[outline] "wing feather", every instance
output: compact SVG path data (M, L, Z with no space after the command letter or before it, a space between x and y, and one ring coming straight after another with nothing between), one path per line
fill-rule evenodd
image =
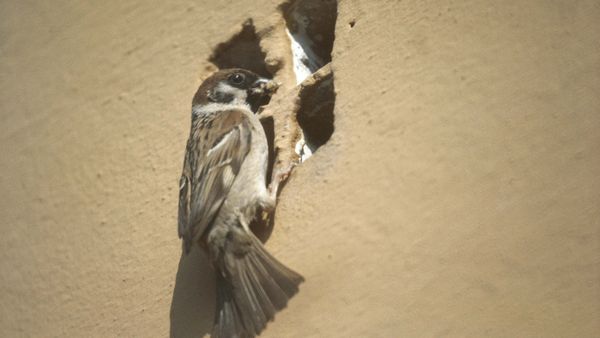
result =
M251 137L250 122L241 110L229 110L210 116L204 116L192 122L192 130L187 145L183 171L180 183L179 214L179 236L183 238L185 247L187 252L193 242L198 240L213 220L226 197L239 171L244 160L250 149Z

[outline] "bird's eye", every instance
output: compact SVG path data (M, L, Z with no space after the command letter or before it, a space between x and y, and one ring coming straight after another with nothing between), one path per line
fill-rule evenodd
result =
M229 78L229 81L233 84L240 84L244 82L245 78L245 77L243 74L239 73L234 73L236 74L232 74Z

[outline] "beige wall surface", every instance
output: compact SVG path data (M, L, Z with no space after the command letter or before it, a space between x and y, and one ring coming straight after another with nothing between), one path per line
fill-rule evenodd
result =
M600 4L596 1L409 1L340 1L333 57L336 90L335 131L330 141L296 169L282 193L268 250L306 277L301 291L267 328L263 337L542 337L593 337L600 333ZM258 24L278 15L278 1L96 1L5 1L0 4L0 223L0 337L198 337L210 331L214 305L214 279L201 252L182 260L176 232L177 186L189 124L190 103L214 47L227 39L248 17Z

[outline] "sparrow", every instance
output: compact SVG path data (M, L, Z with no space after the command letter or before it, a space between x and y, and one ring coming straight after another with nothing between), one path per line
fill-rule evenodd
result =
M289 300L297 291L303 277L285 266L268 253L258 238L251 232L249 225L259 212L274 210L279 183L289 174L284 172L276 175L274 181L267 187L266 178L268 159L268 147L266 135L255 111L258 103L263 102L275 92L278 86L274 81L263 78L250 71L242 69L227 69L216 72L202 83L193 98L190 136L187 142L179 193L178 228L179 237L183 239L183 251L187 254L193 245L198 245L207 255L217 277L217 302L212 337L253 337L259 334L278 311L284 308Z

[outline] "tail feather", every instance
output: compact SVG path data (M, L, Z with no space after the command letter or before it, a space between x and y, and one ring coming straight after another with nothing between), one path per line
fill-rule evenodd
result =
M249 248L246 253L242 255L232 252L225 254L222 274L219 274L217 286L218 290L217 307L212 337L253 337L259 334L274 317L276 312L286 307L288 301L298 290L299 284L304 280L302 276L291 270L278 261L266 251L258 239L250 234Z
M218 287L217 298L218 305L216 311L215 318L219 318L219 321L215 321L215 326L213 330L213 337L242 337L243 330L243 326L240 320L240 316L236 307L231 297L231 292L224 287ZM218 285L224 285L224 281L222 276L219 276Z

